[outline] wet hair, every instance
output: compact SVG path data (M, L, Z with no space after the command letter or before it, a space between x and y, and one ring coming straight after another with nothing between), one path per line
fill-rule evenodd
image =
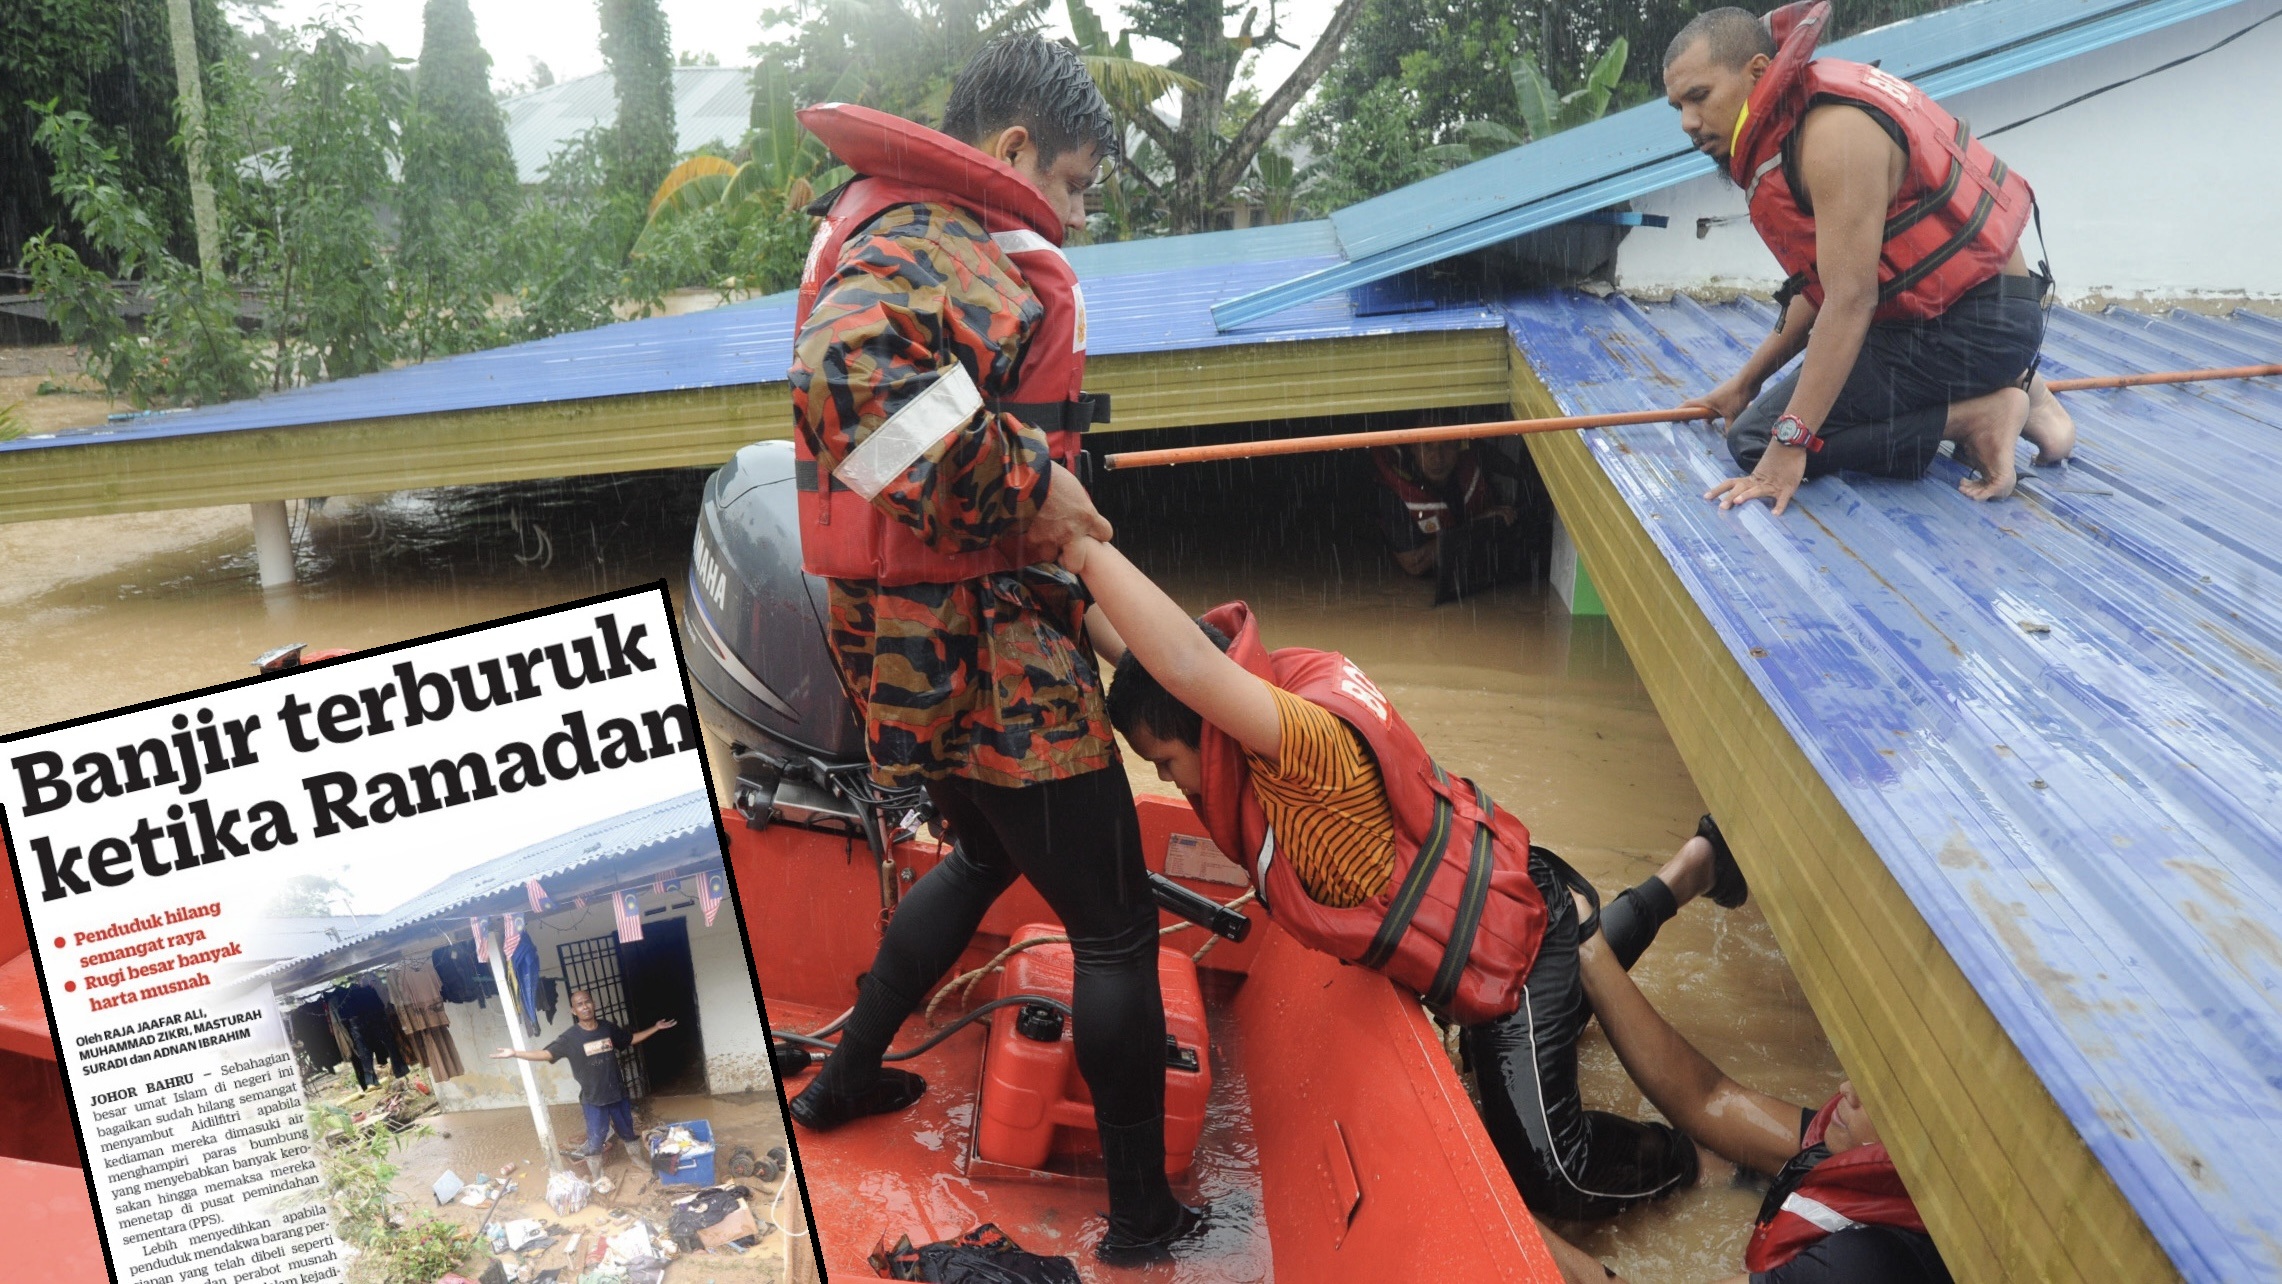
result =
M1049 164L1066 151L1092 143L1101 162L1113 161L1122 150L1114 117L1074 47L1027 32L1004 35L984 44L957 74L944 109L940 131L972 144L1019 124L1038 142L1041 163Z
M1667 45L1662 65L1668 68L1700 41L1708 41L1710 54L1716 65L1738 69L1758 55L1775 56L1778 46L1766 24L1756 15L1738 7L1721 7L1700 13L1686 24Z
M1106 704L1112 725L1130 740L1136 729L1146 728L1154 738L1196 747L1201 743L1202 717L1164 688L1129 649L1116 668ZM1233 643L1219 628L1198 618L1199 629L1224 653Z

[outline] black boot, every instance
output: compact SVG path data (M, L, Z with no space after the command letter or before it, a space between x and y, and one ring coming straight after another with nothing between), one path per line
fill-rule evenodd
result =
M925 1093L925 1080L916 1074L882 1067L881 1058L914 1003L868 974L859 980L859 999L836 1048L811 1083L789 1105L794 1119L812 1130L825 1131L862 1116L891 1113L908 1108Z
M1737 908L1746 902L1749 892L1745 878L1713 818L1708 814L1701 817L1696 833L1712 846L1714 855L1714 881L1706 896L1722 908Z
M1134 1125L1098 1125L1106 1165L1110 1200L1107 1232L1094 1250L1097 1259L1111 1266L1130 1266L1168 1259L1172 1245L1204 1227L1209 1210L1184 1205L1174 1198L1165 1175L1164 1118L1160 1115Z

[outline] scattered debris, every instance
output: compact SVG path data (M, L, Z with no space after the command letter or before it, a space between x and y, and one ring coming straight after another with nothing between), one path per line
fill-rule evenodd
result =
M432 1189L436 1202L439 1206L447 1204L460 1195L467 1185L452 1171L447 1169L436 1180Z

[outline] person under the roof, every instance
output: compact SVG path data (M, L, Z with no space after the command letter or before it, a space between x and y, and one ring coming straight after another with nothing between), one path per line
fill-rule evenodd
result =
M1458 439L1376 448L1369 452L1378 484L1376 517L1396 565L1407 575L1438 580L1437 605L1509 580L1539 575L1550 546L1551 503L1535 476L1518 469L1494 446Z
M1216 845L1245 868L1270 918L1304 945L1382 973L1460 1026L1463 1050L1480 1083L1484 1124L1525 1202L1542 1217L1602 1218L1692 1184L1698 1173L1697 1146L1672 1127L1584 1109L1578 1090L1576 1040L1590 1014L1576 971L1580 921L1569 892L1586 884L1477 784L1445 772L1372 681L1346 656L1302 647L1265 649L1249 607L1231 602L1195 620L1110 544L1083 536L1064 548L1061 563L1081 575L1095 602L1097 648L1116 662L1107 708L1127 744L1188 797ZM1709 817L1660 874L1615 900L1602 916L1629 963L1682 904L1700 894L1734 907L1749 890Z
M1612 930L1580 947L1578 955L1584 993L1621 1063L1657 1110L1705 1148L1740 1167L1772 1178L1745 1252L1746 1274L1730 1277L1720 1284L1950 1284L1951 1276L1852 1082L1847 1082L1818 1110L1750 1089L1730 1078L1675 1030L1647 1000L1626 972L1625 943ZM1619 1278L1582 1250L1547 1232L1546 1241L1567 1280L1598 1284Z
M2057 463L2074 449L2074 424L2036 371L2051 277L2029 269L2020 244L2036 209L2029 185L1916 86L1871 65L1811 58L1830 6L1800 2L1760 19L1739 8L1714 8L1695 17L1674 37L1663 58L1666 93L1690 139L1746 192L1751 220L1789 277L1777 296L1777 327L1727 380L1688 403L1725 422L1730 453L1747 475L1725 481L1706 494L1726 508L1764 498L1781 514L1803 480L1846 469L1911 480L1922 475L1945 440L1980 473L1959 488L1979 501L2009 496L2016 480L2015 445L2024 436L2037 447L2039 464ZM1803 351L1800 368L1768 385L1768 380Z

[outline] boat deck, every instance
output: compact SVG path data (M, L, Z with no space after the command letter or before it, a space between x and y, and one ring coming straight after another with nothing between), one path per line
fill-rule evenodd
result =
M1429 1021L1383 977L1302 948L1252 908L1256 928L1244 944L1215 946L1200 970L1213 1046L1214 1079L1201 1158L1182 1190L1214 1204L1214 1233L1140 1275L1098 1267L1090 1256L1106 1194L1099 1181L1037 1181L976 1164L968 1154L985 1034L962 1031L910 1065L930 1081L929 1097L907 1114L819 1134L795 1126L794 1142L830 1276L873 1279L867 1256L883 1241L932 1242L992 1221L1033 1252L1071 1256L1087 1279L1168 1281L1411 1279L1424 1267L1470 1284L1549 1284L1560 1277ZM772 1029L814 1030L849 1004L878 944L878 878L861 843L781 824L757 833L729 815L730 863ZM1051 920L1035 892L1019 881L987 915L959 969L986 963L1022 925ZM1153 869L1202 829L1184 803L1148 796L1139 800L1144 848ZM918 878L941 857L931 843L896 847L897 877ZM1174 871L1177 882L1225 901L1238 889ZM930 1028L921 1014L907 1023L897 1046L908 1046ZM1168 940L1192 951L1204 937L1189 927ZM791 1095L806 1085L807 1071L781 1085Z
M1211 1203L1210 1232L1181 1248L1176 1261L1134 1270L1103 1268L1090 1255L1104 1228L1105 1189L1097 1161L1059 1155L1049 1163L1055 1173L1028 1180L978 1160L972 1145L988 1017L900 1067L922 1075L931 1087L917 1107L898 1115L861 1120L827 1134L801 1133L800 1148L810 1202L832 1273L868 1274L860 1260L876 1246L908 1235L915 1245L950 1239L981 1223L995 1223L1031 1252L1072 1257L1085 1279L1141 1284L1246 1284L1273 1279L1271 1245L1261 1214L1263 1191L1250 1085L1239 1072L1241 1027L1229 1014L1236 981L1224 975L1207 1004L1215 1082L1194 1167L1174 1188L1185 1201ZM769 1003L773 1029L815 1029L834 1014L792 1003ZM900 1048L919 1042L930 1030L915 1017L895 1042Z
M1531 437L1532 450L1617 627L1700 790L1722 821L1773 929L1959 1279L2242 1280L2282 1274L2282 935L2282 604L2282 381L2264 379L2065 395L2081 432L2076 462L2025 478L2016 499L1976 505L1954 490L1964 471L1945 456L1916 483L1844 475L1809 483L1783 518L1761 503L1725 513L1699 496L1735 469L1717 435L1689 424ZM1559 293L1509 303L1517 410L1577 414L1670 406L1732 371L1773 321L1765 303L1650 302ZM2282 321L2256 316L2089 314L2054 308L2044 354L2050 377L2245 365L2282 353Z

